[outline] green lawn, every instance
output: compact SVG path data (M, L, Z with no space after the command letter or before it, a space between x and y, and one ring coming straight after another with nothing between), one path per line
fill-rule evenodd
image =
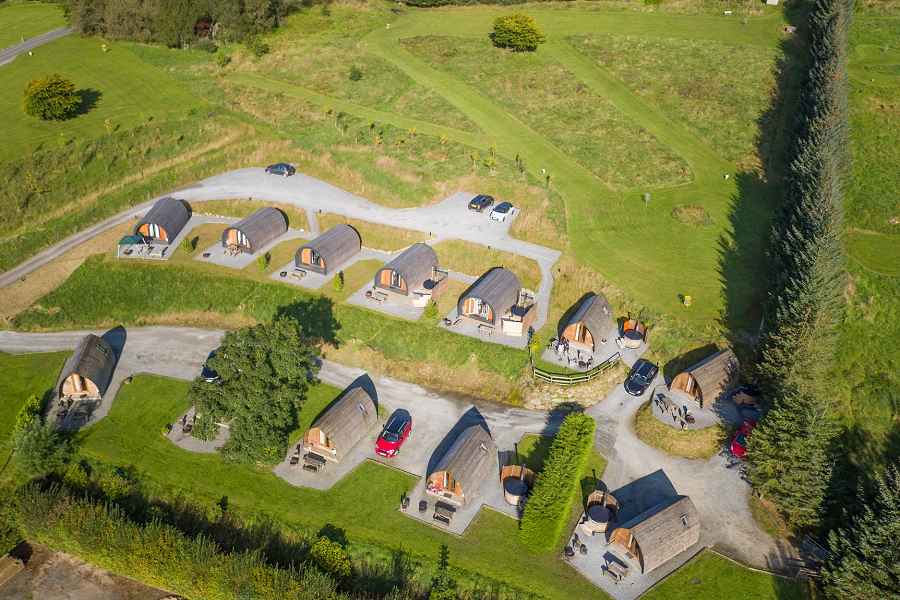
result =
M60 6L51 4L34 2L11 5L0 7L0 50L19 43L23 40L66 25L63 12Z
M751 571L711 551L704 551L680 569L659 583L643 596L647 600L716 600L738 596L746 600L802 600L807 597L802 585L794 581L764 573Z
M297 428L289 435L289 445L294 444L311 426L314 421L331 402L335 400L342 390L334 386L325 383L321 383L309 389L301 411L299 415L299 420Z
M241 465L226 464L216 455L193 454L177 448L161 435L163 428L187 408L188 383L143 374L120 392L107 418L80 434L81 452L91 458L115 465L134 466L144 479L170 494L183 493L209 505L227 495L229 505L242 512L270 514L280 522L313 532L328 523L343 528L350 539L403 550L433 560L441 543L450 546L452 564L522 589L520 573L529 573L528 590L544 597L564 599L598 597L600 592L561 561L555 554L531 555L517 543L516 521L488 510L482 511L463 538L451 536L401 515L397 509L400 496L414 485L414 477L367 461L327 492L292 487L268 471Z

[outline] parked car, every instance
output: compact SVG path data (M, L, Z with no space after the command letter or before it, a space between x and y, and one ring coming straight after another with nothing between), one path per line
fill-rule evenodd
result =
M213 383L219 381L219 376L217 372L210 367L209 361L216 356L216 352L214 349L208 356L202 367L201 376L203 380L209 383Z
M624 384L624 388L627 393L633 396L642 396L646 391L653 381L658 373L659 369L657 365L645 359L638 359L633 366L626 379Z
M505 222L508 217L513 213L513 205L509 202L504 201L496 205L490 213L490 219L499 222Z
M491 196L483 194L479 194L470 200L468 206L469 210L477 212L483 212L487 208L494 204L494 198Z
M747 441L750 435L757 423L753 420L746 420L737 431L732 438L730 445L730 449L731 453L735 458L742 459L745 457L747 448Z
M411 416L408 411L402 409L398 409L390 416L376 442L375 449L376 454L386 457L392 457L397 455L400 451L401 447L407 439L412 429L412 421Z
M296 171L295 167L287 163L277 163L267 166L265 170L268 174L279 175L286 177L294 175Z

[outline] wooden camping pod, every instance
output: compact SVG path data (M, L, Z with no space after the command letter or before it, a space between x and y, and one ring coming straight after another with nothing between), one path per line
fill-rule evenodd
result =
M191 208L185 201L169 197L165 197L157 201L140 221L135 225L134 234L157 242L168 243L173 241L191 218Z
M519 279L513 272L501 267L494 267L485 273L468 288L458 299L457 310L458 314L475 320L494 325L499 324L501 318L514 306L518 303L521 286Z
M693 546L699 541L700 533L699 514L688 496L679 496L656 505L613 530L610 536L610 543L620 545L624 551L638 560L644 573L649 572Z
M59 377L56 389L59 398L101 398L106 391L111 380L116 360L112 347L104 339L92 334L88 334L81 341L64 365Z
M424 288L426 284L433 276L438 266L438 260L436 252L429 246L423 243L417 243L412 245L376 272L373 287L408 296L411 292Z
M737 383L740 369L739 361L733 351L729 348L715 353L677 375L672 381L670 390L683 392L699 402L701 406L705 404L710 405L718 400L722 394L730 389Z
M614 332L615 324L612 310L607 299L601 294L590 293L584 297L567 318L560 322L558 330L558 338L566 340L577 347L582 346L593 352L597 344Z
M288 225L288 220L286 216L281 210L271 207L264 207L224 230L222 234L222 246L227 247L237 247L246 252L254 253L262 248L287 231Z
M313 425L305 434L303 440L304 448L334 462L339 462L359 441L365 437L378 421L377 410L373 399L365 389L356 387L346 393L317 418Z
M318 237L299 248L295 256L295 266L323 274L327 274L339 268L359 252L361 248L361 237L355 228L346 224L338 224L328 230Z
M432 494L459 504L466 504L472 497L482 481L497 475L490 472L495 462L497 450L489 432L480 423L468 427L459 434L445 454L441 457L434 469L427 477L426 490Z

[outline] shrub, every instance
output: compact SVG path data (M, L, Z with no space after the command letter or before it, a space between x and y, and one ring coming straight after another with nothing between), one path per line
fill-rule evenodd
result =
M334 291L339 292L343 291L345 284L345 279L343 271L339 271L333 280L333 287Z
M258 257L257 261L257 265L261 273L265 273L269 265L271 260L271 256L268 252Z
M216 58L216 62L218 66L223 68L230 64L232 59L231 55L223 52L218 54Z
M544 43L546 38L539 28L535 20L530 16L519 13L500 17L494 20L494 29L490 36L494 45L500 48L509 48L518 52L536 50L539 44Z
M24 111L29 115L45 120L64 120L70 118L76 114L81 103L80 97L76 91L74 83L58 75L58 73L29 81L24 92Z
M429 321L436 321L440 316L437 304L435 301L430 301L426 306L423 314L425 318Z
M188 236L182 240L181 245L182 250L186 253L191 254L195 252L199 239L200 238L196 236L192 237Z
M580 495L580 477L592 448L595 424L592 418L582 413L572 413L565 418L551 445L542 470L538 476L534 489L526 504L520 526L520 539L526 547L538 551L552 550L556 545L568 521L571 508Z
M256 35L248 37L245 41L245 45L250 52L257 58L261 57L270 52L270 47L262 38Z
M218 48L217 44L213 40L209 38L201 38L193 44L193 48L199 50L205 51L211 53L217 52Z
M352 65L349 71L349 79L352 81L358 81L363 78L363 74L362 70L355 65Z
M313 545L310 550L310 556L321 569L340 578L346 578L351 575L352 569L349 556L344 548L337 542L331 540L323 536L318 539Z
M40 419L43 405L42 401L35 395L31 395L22 406L17 413L13 431L13 436L29 427L36 421Z
M14 438L16 463L19 470L29 476L38 476L63 469L68 461L71 451L68 441L57 431L51 426L43 423L41 419L35 419L24 429L18 432Z

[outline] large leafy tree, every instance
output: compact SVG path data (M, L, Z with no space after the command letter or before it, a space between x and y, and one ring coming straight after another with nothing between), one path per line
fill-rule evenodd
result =
M268 324L262 324L228 333L216 354L210 361L210 366L219 374L219 381L211 383L198 379L192 387L192 395L198 413L229 421L230 437L223 449L224 456L234 461L273 463L281 460L285 451L289 434L297 424L299 411L318 370L319 349L307 340L300 325L293 319L281 317Z
M32 80L27 84L24 93L23 107L27 114L44 120L63 120L73 117L77 112L81 103L81 98L77 92L73 82L57 74L53 74Z
M900 597L900 512L900 466L892 465L884 476L875 476L875 494L868 502L864 494L860 494L861 511L858 516L850 521L850 527L833 530L829 537L830 556L823 570L822 579L827 597L836 600L869 600Z

